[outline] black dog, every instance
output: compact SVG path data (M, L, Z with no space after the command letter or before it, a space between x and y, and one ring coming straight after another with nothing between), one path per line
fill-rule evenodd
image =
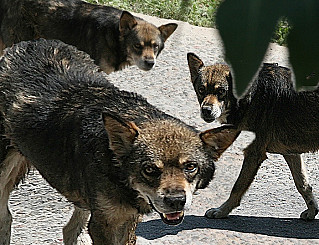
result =
M266 152L282 154L287 162L292 174L297 188L305 200L308 209L301 214L301 218L307 220L314 219L318 211L318 205L312 193L312 189L307 180L306 170L300 154L306 152L319 150L319 90L311 91L296 92L291 81L291 73L289 69L275 64L264 64L257 78L251 86L244 98L238 100L234 97L232 89L232 77L228 65L217 64L205 67L202 61L194 54L188 53L188 62L192 80L201 108L202 119L210 123L216 119L225 124L233 124L239 131L244 130L255 132L256 139L245 149L245 157L241 171L229 198L221 207L207 211L206 216L210 218L225 218L235 207L239 206L242 197L252 182L262 162L267 158Z
M7 155L0 165L0 217L0 244L9 244L11 217L7 204L10 191L23 175L30 164L37 168L43 177L71 202L75 204L76 209L70 222L64 229L64 243L75 244L77 237L90 213L89 232L94 244L135 244L135 228L140 215L155 209L165 223L172 225L179 224L183 220L185 208L190 207L192 194L198 188L205 188L213 176L214 170L214 162L236 137L236 133L233 129L219 130L211 130L200 133L193 128L155 108L139 95L119 90L107 81L107 75L100 72L89 56L59 41L44 40L23 42L6 50L0 61L0 99L1 125L7 146L2 149Z

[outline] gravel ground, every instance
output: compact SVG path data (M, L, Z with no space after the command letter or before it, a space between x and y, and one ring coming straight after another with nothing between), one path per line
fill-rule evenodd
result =
M227 199L239 172L243 158L242 150L252 139L252 133L244 132L224 154L217 164L215 177L208 188L201 190L194 197L193 205L181 225L174 227L163 224L155 213L145 217L143 222L138 226L138 245L157 244L200 244L319 244L319 219L307 223L298 219L300 214L306 207L295 187L288 167L280 155L268 154L269 159L264 162L248 192L245 196L240 207L233 211L228 219L214 220L208 220L202 216L208 208L220 206ZM167 42L166 47L159 57L156 67L149 72L140 71L135 66L110 75L110 80L120 88L139 93L146 97L150 103L169 113L202 130L218 126L217 124L208 124L201 120L199 114L199 107L190 81L186 58L187 52L194 52L207 64L212 64L216 62L223 62L223 48L216 29L196 27L183 22L173 21L179 24L178 29ZM10 205L13 215L12 244L20 245L43 244L63 244L62 229L72 214L72 206L40 177L36 170L32 170L25 181L11 194ZM304 158L307 164L309 177L316 197L318 197L319 185L319 166L314 164L318 161L318 154L304 154ZM265 58L265 62L275 62L288 67L287 49L271 43L268 53ZM146 19L157 25L167 23L170 21L142 15Z

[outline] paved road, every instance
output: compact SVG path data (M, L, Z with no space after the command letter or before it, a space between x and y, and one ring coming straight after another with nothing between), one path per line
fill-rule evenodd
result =
M217 168L215 178L207 189L199 191L194 198L192 207L188 212L182 225L173 227L163 224L157 214L153 214L144 218L144 222L138 226L138 244L142 245L151 244L185 244L189 245L200 244L319 244L319 220L305 222L298 219L301 212L305 209L305 205L294 185L289 170L282 157L278 155L268 155L268 159L263 164L251 187L245 196L240 207L233 211L229 219L215 220L208 220L202 216L208 208L217 207L226 200L239 172L243 158L242 150L250 142L253 137L251 133L243 133L235 143L225 153L216 165ZM208 64L223 62L223 49L216 30L207 28L194 27L186 23L179 22L179 28L168 41L166 46L159 58L156 68L149 72L140 71L133 67L110 75L110 80L118 86L124 89L140 93L152 103L169 113L200 129L207 129L218 125L208 124L202 121L199 116L198 105L190 82L186 59L186 52L195 52ZM25 182L11 195L10 204L14 219L13 226L12 244L18 245L23 244L28 245L39 244L43 245L54 244L62 244L62 228L69 218L72 211L72 206L40 177L36 171L31 171ZM308 167L308 173L317 198L319 195L319 175L318 154L304 154ZM265 61L288 65L286 49L272 44ZM169 21L152 17L144 17L157 25L170 22Z

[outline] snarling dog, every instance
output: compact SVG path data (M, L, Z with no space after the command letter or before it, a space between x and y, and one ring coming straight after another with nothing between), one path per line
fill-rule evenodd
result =
M59 41L41 39L37 41L22 42L5 51L0 61L0 105L2 133L5 137L2 141L2 149L6 154L0 166L0 189L1 217L0 244L9 244L11 215L7 205L9 194L13 187L24 175L29 166L33 165L49 183L77 207L69 223L64 229L64 243L74 245L86 219L91 214L88 230L94 244L135 244L135 227L140 215L156 210L164 222L170 225L178 225L183 219L185 210L190 206L193 192L199 188L204 188L213 177L214 163L236 136L231 128L223 130L211 130L200 132L151 105L143 98L136 94L120 90L107 81L107 74L98 72L98 68L87 54Z
M218 120L224 124L233 124L238 131L246 130L254 132L256 139L244 150L245 156L241 171L228 200L218 208L208 210L205 215L210 218L225 218L235 207L239 206L242 197L252 182L262 162L267 158L266 152L282 154L289 166L296 186L306 203L307 209L299 215L304 220L313 220L318 212L318 205L308 182L306 170L300 154L306 152L312 152L319 149L319 132L318 128L319 120L319 90L296 92L291 79L291 71L287 68L272 64L264 64L257 77L244 97L237 100L233 94L231 71L227 65L217 64L210 66L205 66L201 59L193 53L188 53L188 61L191 77L201 108L202 118L207 122Z
M112 7L92 4L79 0L0 0L0 48L9 47L13 44L21 41L37 39L38 38L57 39L74 46L90 55L101 69L107 73L120 70L131 65L136 65L141 69L147 71L154 67L157 57L164 47L164 43L167 39L177 28L177 24L173 23L168 24L157 27L152 24L134 16L128 12L117 9Z

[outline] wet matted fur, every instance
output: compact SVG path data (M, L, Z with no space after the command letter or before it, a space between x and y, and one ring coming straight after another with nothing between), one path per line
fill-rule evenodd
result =
M9 193L29 164L33 165L48 182L77 207L70 221L64 229L64 243L73 245L91 213L88 229L94 244L135 244L135 228L140 216L154 209L158 212L165 223L172 225L179 224L183 220L184 212L191 204L192 194L196 189L205 187L213 177L214 169L214 162L236 137L237 132L230 127L222 130L209 130L201 133L181 121L166 114L150 104L142 97L133 93L119 90L107 81L106 74L98 72L98 68L86 54L60 41L43 40L22 42L5 51L0 61L0 109L7 146L2 149L8 154L0 166L0 203L0 223L5 224L0 231L0 244L9 244L11 215L7 207Z
M256 137L254 141L244 150L245 156L241 171L228 200L218 208L208 210L205 215L210 218L225 218L235 207L239 206L242 197L252 182L262 162L267 158L266 152L282 154L289 166L296 186L305 201L308 209L300 214L301 219L310 220L314 219L318 212L318 205L308 181L306 168L301 157L300 153L317 151L319 147L319 90L295 92L291 78L291 73L289 69L275 64L264 64L257 77L244 97L238 100L234 97L232 87L232 78L230 69L227 65L219 64L205 66L201 59L193 53L188 53L188 62L192 80L201 108L201 116L207 123L218 119L221 123L234 125L239 131L246 130L254 132Z
M150 70L155 64L156 58L164 47L164 43L171 34L176 30L178 24L172 23L158 27L132 15L128 12L107 6L92 4L79 0L0 0L0 53L3 48L10 47L13 43L40 38L53 39L57 39L74 46L90 55L104 72L109 73L119 70L131 65L136 65L143 70Z

